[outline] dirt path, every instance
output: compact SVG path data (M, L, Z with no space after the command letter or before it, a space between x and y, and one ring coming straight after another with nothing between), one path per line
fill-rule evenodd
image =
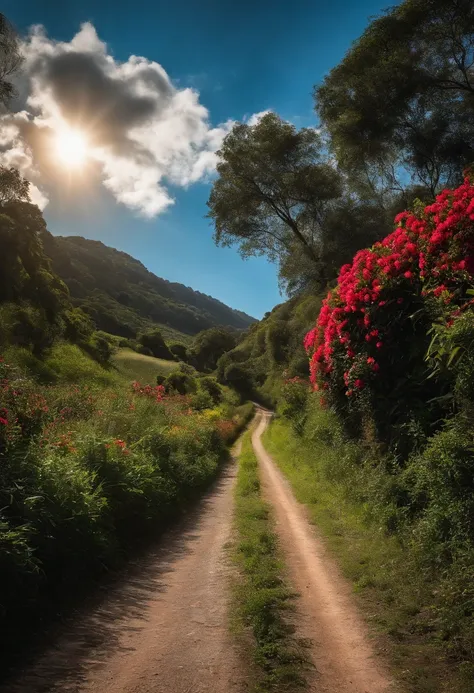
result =
M300 595L297 601L297 633L300 637L309 638L313 644L310 650L316 673L310 677L309 690L321 693L387 693L395 690L382 664L376 660L365 628L354 606L350 588L339 572L307 518L304 507L296 501L289 484L263 447L261 436L267 425L271 415L262 410L259 423L252 436L253 445L261 466L264 494L273 507L282 549L288 571L290 584Z
M228 630L228 561L224 547L230 537L232 517L233 487L236 472L234 463L228 466L215 486L195 511L168 535L155 552L133 566L120 585L112 589L102 603L68 629L53 647L15 682L0 689L4 693L140 693L239 693L246 689L244 671Z

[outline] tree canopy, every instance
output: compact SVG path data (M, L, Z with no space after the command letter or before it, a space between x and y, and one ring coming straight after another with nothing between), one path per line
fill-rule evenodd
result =
M297 129L274 113L267 113L257 124L237 123L224 141L222 148L218 153L220 160L217 169L219 176L215 182L208 202L209 216L214 222L216 243L226 246L238 244L242 256L265 254L273 260L290 247L295 238L309 257L316 259L314 243L319 230L319 222L328 202L341 196L341 182L337 173L323 157L320 135L312 128Z
M341 63L332 70L321 85L315 89L316 108L331 137L331 144L340 166L347 171L355 172L374 190L381 187L393 192L401 192L409 181L423 185L433 196L442 185L459 183L464 167L474 160L474 6L471 0L406 0L398 6L372 21Z
M290 293L312 283L324 286L335 274L340 264L350 258L355 246L374 241L381 231L373 221L375 216L380 227L382 213L370 203L364 214L352 215L354 204L346 188L344 179L325 151L320 135L314 128L297 129L274 113L268 113L255 124L238 123L224 140L217 169L219 175L213 186L208 204L210 210L208 215L215 223L215 243L226 246L237 244L242 256L265 255L271 260L279 262L281 283Z
M198 369L203 371L215 369L219 358L226 352L234 348L237 342L235 333L224 328L216 327L202 331L194 337L192 345L188 351L188 357L191 363L195 365Z
M6 105L14 93L14 88L9 78L16 70L21 62L21 57L17 35L8 19L0 12L0 103Z

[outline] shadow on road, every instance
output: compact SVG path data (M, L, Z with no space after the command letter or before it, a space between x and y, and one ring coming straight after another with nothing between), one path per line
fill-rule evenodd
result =
M212 501L222 493L227 479L232 472L232 460L223 466L219 476L200 501L196 503L174 527L164 533L158 542L141 557L129 562L127 566L97 588L92 596L58 625L44 633L34 655L30 661L0 686L0 693L49 693L55 691L66 691L73 693L80 691L90 672L104 664L112 653L135 650L121 645L124 633L142 631L148 619L147 613L153 603L162 599L168 585L167 579L181 557L193 552L193 544L200 536L200 526Z

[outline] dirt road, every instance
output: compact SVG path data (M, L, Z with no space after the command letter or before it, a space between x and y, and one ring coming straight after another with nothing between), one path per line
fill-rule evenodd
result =
M180 693L239 693L245 690L245 672L229 633L227 612L229 599L228 560L224 547L231 534L233 491L236 466L234 462L227 467L217 484L194 512L168 535L160 547L144 561L139 561L122 581L103 601L75 624L66 628L56 645L44 655L18 680L0 689L4 693Z
M55 644L16 680L0 688L0 693L213 693L243 693L249 689L248 669L240 658L228 629L229 581L229 563L225 547L231 536L235 467L233 463L228 465L218 482L194 511L164 539L159 548L132 566L116 586L110 588L102 599L64 627ZM388 676L374 656L367 634L354 607L352 594L307 519L304 508L297 503L287 482L263 448L260 437L269 420L269 414L260 410L258 424L252 438L261 467L264 492L273 507L291 587L301 595L297 600L297 634L312 641L311 653L316 670L309 677L309 690L319 693L387 693L392 690Z
M259 423L252 436L253 445L261 467L264 494L273 507L283 554L287 568L290 586L300 594L296 602L298 616L296 620L298 636L310 639L312 645L310 652L315 668L314 675L309 677L309 690L321 693L393 693L395 689L381 662L377 661L365 628L354 606L351 590L325 549L315 530L308 521L304 507L297 502L288 483L263 447L261 436L269 421L270 414L262 410Z

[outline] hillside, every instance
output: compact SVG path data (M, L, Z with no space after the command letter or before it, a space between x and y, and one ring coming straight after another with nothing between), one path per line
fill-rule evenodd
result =
M44 242L46 252L51 259L54 272L67 284L74 304L80 307L92 317L99 329L124 337L134 337L138 331L158 325L163 328L164 335L169 337L176 336L176 332L190 336L213 326L224 326L244 330L254 322L253 318L242 312L233 309L218 300L178 283L170 282L155 275L146 269L142 263L125 253L107 246L100 242L78 237L55 237L48 235Z

